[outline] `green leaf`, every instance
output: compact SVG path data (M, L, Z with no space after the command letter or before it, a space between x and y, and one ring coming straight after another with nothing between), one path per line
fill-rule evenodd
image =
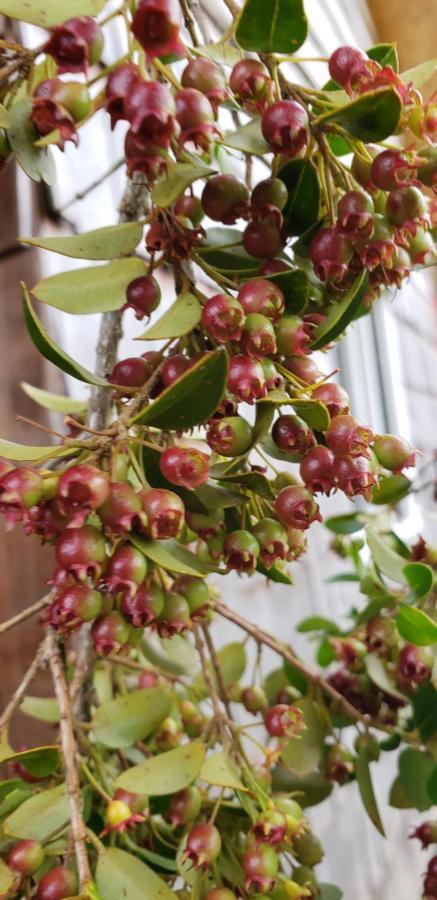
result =
M170 539L161 541L156 541L132 533L129 540L149 559L163 568L176 574L184 574L202 577L212 571L215 571L214 567L207 564L202 561L193 553L175 540Z
M235 766L227 753L223 752L218 752L207 757L199 773L199 778L211 785L245 791L247 790L244 786L239 776Z
M250 155L263 156L271 150L263 136L261 130L261 119L255 118L250 122L235 130L224 134L221 143L226 146L239 151Z
M395 89L388 87L368 92L356 99L318 117L317 124L322 127L331 122L337 123L356 138L365 142L378 142L383 140L394 133L398 127L402 106L400 97Z
M177 665L181 667L184 672L191 672L196 669L198 660L196 651L192 643L184 636L175 634L170 638L166 638L160 639L161 646L170 659L174 661Z
M273 670L269 672L263 681L262 686L266 694L269 706L273 706L276 702L276 699L280 691L287 686L288 682L286 675L282 667Z
M366 51L367 56L372 59L377 61L382 67L391 66L396 73L398 72L399 68L398 57L396 43L381 43L372 47Z
M400 753L399 762L399 780L407 795L417 810L424 811L430 808L432 802L428 792L428 781L435 768L435 763L432 754L412 748L407 748Z
M8 896L10 889L16 880L17 876L17 873L12 871L6 863L0 857L0 892L2 896Z
M317 652L316 656L316 660L319 665L323 667L328 667L335 659L335 653L329 640L325 638L320 642Z
M407 495L411 487L411 481L404 475L392 475L382 478L380 478L378 484L372 488L371 503L377 505L394 504Z
M27 771L36 776L44 778L53 773L58 768L60 761L60 756L58 746L45 746L17 752L7 755L1 754L1 762L6 763L15 760L22 764Z
M341 632L339 628L333 620L320 616L312 616L306 618L299 623L296 630L300 633L307 633L315 631L325 631L329 634L337 635Z
M316 169L309 159L297 159L288 163L278 172L278 176L286 185L288 192L288 199L283 211L286 231L290 235L301 235L318 220L320 207L320 187Z
M206 263L220 270L233 272L242 270L248 277L252 274L258 273L259 267L259 261L255 259L246 252L242 244L242 233L238 229L218 227L214 227L207 230L207 236L204 244L198 248L198 254Z
M33 308L28 290L22 282L22 288L25 322L32 341L41 354L60 369L75 378L89 384L93 384L104 387L111 387L106 380L95 375L83 367L73 359L59 347L53 339L49 337Z
M186 429L203 423L208 420L220 404L226 388L228 361L225 351L218 350L209 353L202 358L175 382L163 391L155 401L136 415L131 424L143 424L165 429L178 430Z
M400 77L405 84L409 84L412 83L413 87L419 89L432 78L437 68L437 58L433 58L405 71L401 73Z
M196 47L191 48L191 52L198 56L206 57L222 65L232 67L241 60L242 54L240 50L232 45L229 41L216 43L209 43Z
M371 681L384 692L400 700L405 700L405 697L397 687L395 682L390 675L387 669L386 664L381 658L374 654L367 654L364 661L367 673Z
M256 471L246 472L238 473L234 475L224 476L220 479L225 484L230 485L237 484L246 489L269 501L274 501L276 495L273 490L270 482L266 476Z
M355 760L355 773L362 801L365 809L369 817L381 835L385 837L385 833L378 808L371 777L369 762L369 755L366 747L361 747Z
M406 584L406 578L404 573L405 563L405 559L391 549L387 542L376 532L368 526L366 529L366 540L375 564L381 572L389 577L396 582Z
M293 581L290 576L279 567L279 563L277 566L274 565L269 569L263 564L261 560L258 560L256 570L261 574L274 583L292 585Z
M25 714L40 721L46 722L52 724L57 724L60 719L59 707L55 698L44 698L40 697L26 696L23 700L20 706L20 710Z
M77 448L53 445L43 446L34 446L24 445L0 439L0 456L11 461L39 461L48 458L56 458L70 455L77 452Z
M145 263L137 257L112 261L104 266L96 266L62 272L42 280L33 287L31 292L39 300L50 306L75 315L85 315L120 310L126 301L126 288L132 280L145 274L146 270Z
M432 804L437 804L437 767L436 765L427 782L427 791L430 798Z
M417 646L430 646L437 643L437 624L423 611L414 607L408 606L404 606L399 609L396 620L396 626L401 636L407 641Z
M437 734L437 690L430 681L421 685L413 696L412 702L414 713L414 721L415 727L419 729L422 740L425 743Z
M195 296L188 292L180 295L175 302L154 325L148 328L144 334L140 335L136 340L157 340L183 336L189 333L197 326L200 321L201 315L201 305Z
M196 740L148 759L144 762L129 769L122 773L115 782L117 786L129 791L133 791L151 796L161 796L171 794L184 789L194 782L198 776L203 764L205 756L205 746L202 740Z
M340 900L344 896L342 890L336 886L328 883L320 883L320 891L319 900Z
M411 562L404 566L403 571L405 578L412 591L412 599L418 600L429 594L432 589L434 581L434 576L433 571L427 564Z
M0 13L8 17L18 19L42 27L49 28L61 23L74 16L96 16L104 7L106 0L0 0Z
M345 295L342 301L333 305L330 310L324 322L314 330L314 338L311 344L312 350L317 350L323 348L344 332L345 328L351 322L365 295L368 287L368 274L364 269L357 278L352 286Z
M164 177L156 183L152 191L152 199L153 203L162 208L166 208L176 201L186 188L199 178L203 178L215 172L215 170L201 163L200 157L197 164L189 163L174 163L169 166Z
M171 697L164 691L157 688L135 690L108 702L97 708L92 719L92 727L96 740L108 747L115 748L129 747L138 741L142 741L152 733L169 713L171 706Z
M172 658L168 653L164 652L168 645L161 641L161 646L157 647L151 640L144 638L140 644L141 651L144 657L153 665L165 672L177 675L187 675L186 660L178 658L179 659Z
M30 116L31 108L29 99L25 98L15 101L10 110L10 126L8 132L8 138L17 161L20 166L30 179L38 182L43 181L50 185L54 179L54 165L50 150L36 147L34 143L36 135ZM13 7L21 5L21 0L10 0ZM4 12L5 0L0 0L0 13ZM41 7L46 0L40 0ZM22 0L24 7L27 0ZM9 6L9 0L5 5Z
M87 408L87 402L69 397L60 395L44 390L22 381L20 385L24 393L42 407L50 410L64 414L74 414L79 415L85 413Z
M320 760L323 746L324 733L325 733L323 717L319 705L312 700L306 698L296 701L295 705L302 710L307 728L300 737L292 738L285 743L281 753L281 759L285 766L293 772L299 775L306 775L316 768Z
M0 127L4 128L6 129L10 127L10 115L8 109L4 105L0 103Z
M346 572L335 575L325 579L326 583L330 584L341 583L346 583L359 582L361 579L359 575L354 572Z
M244 647L241 643L233 642L221 648L217 653L218 663L221 671L223 683L226 687L239 681L245 672L247 661L246 652ZM193 686L198 694L202 696L208 696L208 690L204 680L203 676L200 672L194 680ZM210 676L216 688L218 687L214 670L210 664L209 669Z
M81 234L64 237L49 237L19 238L21 243L34 246L77 259L96 260L113 260L120 257L130 256L135 250L141 240L144 226L138 222L128 222L122 224L100 228Z
M397 777L393 782L390 789L389 800L390 807L391 806L398 809L410 809L414 807L414 805L408 795L399 778Z
M243 49L268 53L292 54L305 42L308 32L308 24L305 14L302 0L271 0L267 7L264 0L246 0L242 13L237 24L236 35L237 42Z
M359 513L351 513L330 517L324 520L324 524L329 530L336 534L345 535L351 534L362 530L364 526Z
M278 766L273 772L273 788L274 792L296 793L296 797L301 806L305 808L317 805L321 803L331 794L333 787L333 783L324 778L319 771L315 771L303 776L299 776L292 773L283 766Z
M114 847L105 849L99 857L96 872L96 879L98 888L104 900L146 900L174 900L175 894L157 874L144 863L131 854Z
M317 400L298 399L292 398L291 403L296 413L313 429L324 432L328 429L330 422L330 416L327 408L322 402Z
M68 822L70 815L69 801L65 784L61 784L55 787L35 794L23 802L3 823L5 833L18 838L42 841L59 829Z
M295 269L288 272L280 272L267 278L274 282L284 292L286 310L291 313L296 314L302 313L308 303L309 295L309 281L307 273L302 269Z

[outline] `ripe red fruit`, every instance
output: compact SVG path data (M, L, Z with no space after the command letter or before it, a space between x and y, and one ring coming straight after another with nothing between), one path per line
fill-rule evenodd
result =
M36 894L36 900L63 900L77 894L78 886L77 877L73 871L62 866L56 866L44 875L38 883Z
M253 527L253 534L257 540L260 546L260 557L264 565L269 569L279 560L285 560L288 553L288 540L287 533L283 526L273 518L263 518Z
M173 484L192 490L205 483L209 477L209 456L196 448L176 447L171 447L164 451L160 454L159 463L161 472L166 479Z
M262 278L256 278L245 283L240 289L238 295L238 300L247 316L254 313L261 314L275 322L282 316L285 308L285 302L282 290L272 282Z
M376 156L371 167L371 178L376 187L386 191L393 191L411 181L414 176L417 166L410 163L403 157L401 151L385 150Z
M134 311L137 319L141 319L145 316L150 316L160 303L161 295L159 284L153 276L147 275L136 278L130 282L126 290L126 302L123 309L132 308Z
M160 374L163 382L166 387L168 387L184 374L190 366L190 360L185 357L181 354L175 354L175 355L168 357L163 363Z
M203 219L204 215L200 200L199 198L191 194L187 194L179 198L175 204L174 211L176 215L190 220L193 226L198 226Z
M432 659L431 653L429 661L426 657L427 652L425 648L421 648L412 644L406 644L401 650L399 656L398 668L401 675L409 684L418 685L429 678L431 673Z
M265 357L261 362L264 373L267 393L273 390L283 389L285 381L283 376L278 372L274 363L271 359Z
M371 236L373 229L373 216L375 211L373 201L369 194L362 191L354 190L356 191L349 191L341 197L338 204L337 211L338 220L342 228L353 235Z
M281 415L275 422L272 429L272 438L276 445L284 452L290 452L305 453L316 445L316 439L312 431L309 427L299 416L293 415Z
M261 211L266 208L268 209L272 207L283 211L288 198L288 192L284 182L279 178L272 177L259 182L252 191L251 200L251 205L252 213L255 211Z
M144 175L147 184L152 184L167 169L168 161L165 149L154 144L147 138L129 129L126 134L124 148L127 169L129 176L138 171Z
M196 88L190 87L178 91L176 95L176 118L181 129L180 140L181 145L191 142L197 147L206 151L213 137L220 134L218 127L214 124L214 111L207 97Z
M178 127L175 119L176 109L174 99L169 89L162 82L146 81L142 80L133 82L124 100L124 106L133 134L138 135L152 144L162 148L167 148Z
M297 355L287 356L282 365L292 374L305 384L315 384L320 375L320 373L316 364L312 358Z
M304 108L297 102L290 100L280 100L269 106L262 116L261 129L265 139L275 153L282 154L292 158L297 157L309 141L309 123L308 116Z
M158 685L159 681L158 675L154 671L144 669L140 674L138 680L138 688L143 689L148 689L156 687Z
M415 452L407 441L395 435L388 434L377 437L373 444L372 449L376 456L378 461L384 468L397 473L401 472L404 468L414 466L415 464Z
M242 529L231 533L226 538L224 544L224 555L227 566L229 570L235 570L242 573L245 572L250 574L255 570L257 561L260 551L260 546L256 538L248 531Z
M126 593L132 596L136 593L138 586L142 584L147 573L148 566L146 557L135 547L130 544L119 544L113 555L109 561L107 573L105 580L108 589L111 593L116 594L120 592Z
M183 861L190 861L194 868L207 871L211 863L217 859L221 851L221 847L222 843L220 833L217 828L213 825L207 823L197 825L189 832L185 848L182 854Z
M270 844L264 843L259 844L255 843L245 852L242 862L245 879L245 889L250 892L255 891L258 893L270 893L274 888L279 865L278 855Z
M117 610L113 611L102 615L95 620L91 628L91 638L95 652L100 656L104 656L118 652L122 646L126 644L129 639L130 633L130 628L128 623Z
M186 56L186 50L180 38L180 30L182 23L181 12L177 0L140 0L132 22L132 32L145 51L149 63L155 57L174 55L181 57Z
M232 416L210 421L207 431L206 438L208 444L214 452L226 457L231 457L238 456L246 452L249 448L252 442L252 428L246 420L239 416Z
M67 588L54 600L47 612L47 622L58 631L67 633L79 627L85 622L92 621L100 613L102 605L102 594L86 585L75 585Z
M11 847L7 854L7 865L15 871L26 877L32 876L43 864L45 857L43 846L37 840L23 840Z
M57 26L52 30L49 38L41 50L51 55L57 64L59 73L70 72L86 72L87 67L98 61L102 52L104 40L102 30L95 20L87 15L79 17L72 18Z
M328 446L336 455L343 456L369 456L368 447L373 438L373 433L371 428L363 425L355 418L349 415L341 415L333 418L326 433L326 441Z
M268 216L249 223L243 233L243 246L247 253L257 259L269 259L275 257L282 252L284 245L284 240L278 226L277 222L271 220Z
M320 229L312 240L310 248L310 256L317 276L320 280L340 283L344 278L348 270L348 266L353 253L353 249L348 236L334 227Z
M170 491L162 489L143 490L140 495L144 511L146 512L148 519L148 532L153 539L161 540L178 537L180 533L184 520L185 510L183 502L176 494Z
M62 515L68 517L68 527L81 526L91 511L96 510L104 503L109 494L109 478L107 474L94 466L83 464L79 464L68 469L62 474L58 482L57 489L58 506Z
M207 216L213 220L228 224L235 224L238 218L246 217L248 210L249 192L245 184L232 175L216 175L208 180L203 190L201 200L203 210Z
M133 63L129 62L122 64L114 69L109 75L106 84L105 92L106 96L106 109L109 114L111 119L111 127L114 128L117 121L128 118L125 105L126 98L129 94L134 84L142 78L139 67Z
M180 827L188 825L194 822L197 818L200 812L202 803L202 799L200 791L196 786L193 785L178 792L172 796L169 808L166 814L166 818L175 826Z
M349 46L343 46L336 49L329 59L329 71L330 77L342 87L350 89L361 75L367 74L370 61L362 51L356 48Z
M150 372L148 362L141 357L131 357L116 363L108 378L111 383L117 386L133 388L141 387L148 379Z
M284 704L276 704L269 709L264 718L264 722L266 729L271 736L278 737L295 737L300 735L305 731L306 727L301 709L295 706L291 706Z
M204 328L215 340L224 343L230 341L239 341L241 337L245 316L244 310L241 304L231 296L226 294L216 294L208 299L203 307L201 321Z
M78 144L78 135L76 129L76 123L87 115L90 109L91 101L87 88L84 84L77 82L64 82L57 77L40 82L35 91L32 102L31 119L36 129L42 137L56 129L59 133L57 145L62 151L67 140Z
M246 318L240 343L241 350L249 356L253 358L261 361L266 357L276 353L276 338L272 322L266 316L256 313L251 313Z
M432 844L437 843L437 821L428 821L422 823L411 832L409 836L411 838L416 838L421 841L422 849L425 849Z
M87 577L97 578L101 575L106 558L105 540L101 532L93 526L83 525L83 527L68 529L56 540L55 553L59 569L55 579L62 582L69 575L79 581L84 581Z
M282 842L287 834L288 829L287 816L279 809L266 809L257 819L251 830L257 841L265 842L273 846Z
M331 418L349 413L349 397L346 391L338 384L331 382L325 382L315 389L312 393L313 398L322 402L327 408Z
M333 452L323 445L319 445L308 451L300 465L300 475L306 486L313 493L323 493L329 496L335 485L333 464L335 458Z
M256 112L261 113L271 101L273 99L274 87L273 81L266 67L262 62L252 59L244 59L235 64L231 72L230 79L230 86L232 91L236 97L243 105L248 112Z
M28 511L39 503L43 495L43 479L38 471L29 467L3 469L3 474L0 480L0 511L5 517L5 524L6 530L11 530L17 522L28 518Z
M146 524L147 520L142 507L140 498L129 484L122 482L111 482L109 488L109 494L106 500L99 508L99 517L102 523L113 532L121 534L134 528L141 531Z
M313 330L313 325L304 321L298 316L285 313L279 321L276 327L276 332L278 352L286 356L292 355L304 355L310 352L309 347Z
M232 891L225 888L214 888L205 895L205 900L237 900L236 894Z
M366 633L365 642L370 652L383 657L388 655L397 642L397 635L394 621L389 618L384 618L379 616L370 620L366 626Z
M356 457L345 456L335 458L333 468L335 484L341 490L350 498L358 494L362 494L367 500L371 499L373 486L377 483L377 476L370 470L368 460L362 456Z
M252 403L256 400L264 396L266 392L264 371L260 362L243 355L232 356L230 361L228 377L228 389L237 399L243 402Z
M181 83L184 88L195 88L203 94L209 101L216 114L218 106L226 100L228 95L225 78L222 69L213 61L202 57L192 58L183 71L181 78Z
M319 508L312 495L305 487L298 485L292 485L281 490L278 495L275 502L275 510L280 522L286 527L290 526L299 530L306 530L315 521L321 521L321 517Z

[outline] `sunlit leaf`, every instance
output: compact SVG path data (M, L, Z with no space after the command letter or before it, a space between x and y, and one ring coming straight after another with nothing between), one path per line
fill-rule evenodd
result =
M384 692L400 700L405 700L405 697L398 688L394 680L388 672L385 661L375 654L367 654L364 661L367 673L371 681Z
M44 698L40 697L26 696L20 706L21 711L32 718L52 724L58 723L60 716L58 704L56 698Z
M217 752L207 757L200 771L199 776L200 779L212 785L237 790L247 790L244 786L239 776L235 766L227 753L223 752Z
M61 784L55 787L37 793L25 800L3 823L5 833L19 838L42 841L69 821L70 811L68 797L65 784Z
M116 782L117 786L129 791L133 791L151 796L159 796L173 794L189 786L197 778L202 767L205 756L205 745L200 739L147 759L142 763L127 770L120 775Z
M113 260L119 257L130 256L135 250L141 239L143 231L143 224L136 222L125 223L101 228L80 234L68 236L50 237L18 238L21 243L38 247L73 258L91 260Z
M297 50L304 42L308 33L308 24L305 14L302 0L271 0L267 8L264 0L246 0L243 10L237 25L236 38L240 46L246 50L259 51L270 53L290 54Z
M437 624L423 611L414 607L408 606L404 606L399 609L396 620L396 626L403 639L417 646L430 646L437 643Z
M146 267L144 262L137 257L108 262L105 266L95 266L65 271L42 280L32 288L32 294L40 301L50 306L75 315L85 315L120 310L126 301L126 288L131 281L146 274Z
M188 292L180 295L175 302L163 315L160 319L146 330L137 340L157 340L183 336L189 333L197 326L200 321L201 315L201 305L195 296Z
M21 382L21 387L25 394L35 401L38 405L51 411L59 412L65 414L79 415L84 413L87 408L87 402L75 399L71 397L55 394L39 388L25 382Z
M48 28L63 22L72 17L81 15L96 16L104 7L106 0L0 0L0 13L6 16Z
M230 132L224 134L222 138L222 143L226 146L251 155L260 156L264 156L270 149L262 134L260 120L259 118L255 118L245 125Z
M174 900L175 894L157 874L144 863L131 854L114 847L110 847L100 854L97 866L96 875L97 886L104 900L146 900Z
M193 553L175 540L171 539L161 541L157 541L133 534L130 537L131 542L150 560L163 568L176 574L184 574L196 576L203 576L214 570L214 568L201 560Z
M95 712L91 723L96 740L106 746L114 748L128 747L145 738L154 731L168 714L171 706L171 699L168 693L158 688L150 688L142 690L135 690L127 694L121 695L97 708Z
M8 138L18 163L29 178L38 182L43 181L49 185L54 181L54 165L50 150L43 148L39 148L34 145L36 134L30 118L30 101L26 98L15 101L10 110L10 126L8 130ZM14 7L19 5L22 0L7 0L6 5ZM0 13L4 12L5 0L0 0ZM27 0L23 0L23 6L26 5ZM43 6L43 0L40 0L40 5ZM16 11L13 15L17 15Z
M0 439L0 456L11 461L37 461L49 458L56 458L70 455L78 451L74 448L54 445L34 446L24 445Z
M14 752L8 755L0 754L1 762L4 763L14 761L14 760L21 764L25 769L33 775L43 778L53 773L58 768L60 761L60 755L58 746L43 746L22 751Z
M201 162L200 158L197 163L174 163L169 166L164 177L157 182L152 191L152 201L158 206L162 208L166 208L176 201L185 190L189 186L195 181L200 178L204 178L214 172L214 170Z

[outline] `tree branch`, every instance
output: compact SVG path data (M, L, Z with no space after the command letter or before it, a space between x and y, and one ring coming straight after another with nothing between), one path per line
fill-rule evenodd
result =
M0 624L0 636L42 610L52 602L56 594L55 590L50 592L34 604L28 607L9 619L1 623Z
M47 653L47 636L41 643L31 664L22 679L4 710L0 718L0 732L7 726L14 712L21 702L26 692L28 687L32 681L41 665Z

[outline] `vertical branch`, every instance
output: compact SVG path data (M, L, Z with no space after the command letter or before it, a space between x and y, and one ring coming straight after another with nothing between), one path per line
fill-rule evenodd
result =
M50 629L47 636L46 656L52 675L56 698L58 702L60 713L60 733L64 762L67 789L70 807L71 834L74 845L79 879L81 890L85 889L92 879L86 847L86 829L82 812L82 801L77 762L78 754L73 724L73 715L68 687L64 669L54 634Z

